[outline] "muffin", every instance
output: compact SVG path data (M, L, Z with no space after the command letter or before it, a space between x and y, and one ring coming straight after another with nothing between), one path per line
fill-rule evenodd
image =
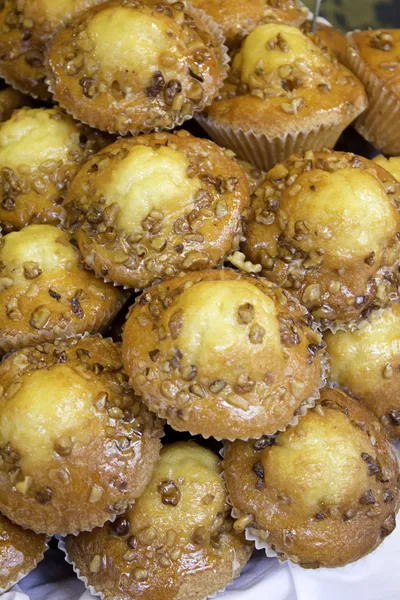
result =
M40 533L56 534L75 533L101 525L126 510L127 506L142 494L149 481L158 456L162 429L160 422L145 409L133 392L122 369L121 352L117 345L100 337L84 337L43 344L11 353L0 365L0 450L0 510L19 525Z
M95 152L105 145L106 141L102 135L75 121L56 106L52 109L38 108L23 108L13 113L10 119L0 125L0 225L5 233L22 228L33 223L43 223L56 224L62 222L64 218L63 200L69 185L82 164Z
M383 167L387 171L393 175L399 182L400 180L400 157L392 157L386 158L382 155L379 155L372 160L377 163Z
M240 44L243 38L259 25L270 22L277 22L292 25L301 25L309 14L309 10L303 3L298 0L235 0L228 2L221 0L193 0L192 5L197 8L204 10L207 14L211 16L220 27L226 40L227 45L232 48Z
M229 516L229 507L226 503L226 491L220 476L219 459L214 453L192 442L183 442L164 446L147 490L128 511L113 524L76 537L68 536L65 541L65 550L77 573L94 592L109 600L201 600L221 590L237 576L250 557L252 547L241 534L232 531L232 522Z
M244 40L239 51L235 53L227 79L218 96L198 120L213 140L232 149L242 158L265 170L294 153L309 149L320 150L325 147L333 147L342 131L366 108L366 98L364 90L359 80L330 54L318 47L297 28L278 24L267 24L258 27Z
M347 35L348 40L347 63L349 67L360 79L365 87L368 98L368 109L355 121L355 129L369 142L386 155L400 155L400 64L399 60L400 50L400 29L396 30L378 30L356 31L352 32Z
M309 36L317 46L326 49L332 53L341 63L345 63L347 50L347 41L346 36L342 32L330 25L330 23L323 18L319 18L317 21L316 29L314 33L311 32L313 20L306 20L301 26L301 30Z
M22 230L8 234L0 241L0 354L18 348L87 332L95 333L106 328L125 302L127 295L98 279L82 265L78 251L71 243L67 234L54 226L46 225L30 225Z
M5 517L0 514L0 594L4 593L35 568L42 559L47 547L46 535L38 535L28 530L24 530L19 526L14 524Z
M400 305L394 304L393 306L371 314L367 320L363 322L361 327L346 331L339 331L334 334L327 332L325 339L330 359L331 370L330 381L344 387L355 396L364 402L395 438L400 438L400 399L398 394L400 379Z
M246 227L243 251L251 261L262 265L262 274L279 285L290 290L324 327L336 328L368 315L372 310L386 305L398 296L398 263L400 256L400 216L398 210L400 187L398 182L378 164L350 153L328 152L313 153L309 151L302 155L296 155L272 168L252 198L251 211Z
M66 200L67 226L76 230L75 235L86 263L100 276L119 284L140 289L166 276L172 276L184 271L212 267L220 263L239 242L241 214L250 202L247 180L243 170L213 142L196 138L181 130L178 134L156 133L119 140L106 148L84 165L70 187Z
M47 43L56 30L62 23L66 22L75 14L102 0L6 0L1 4L0 15L0 76L14 87L34 97L44 100L49 100L51 96L45 82L46 75L44 53Z
M19 91L7 86L0 91L0 122L8 120L12 116L13 111L24 106L30 105L31 99L27 96L23 94Z
M255 438L284 428L313 404L324 376L325 359L320 333L311 328L305 310L283 290L267 281L238 273L230 268L191 273L172 279L146 290L138 299L131 310L123 331L122 348L124 365L134 388L149 408L165 419L176 430L218 439Z
M94 127L111 132L136 133L162 128L173 128L210 103L217 94L226 75L226 54L221 42L222 38L214 23L203 14L196 12L184 2L171 2L156 0L126 0L111 0L87 11L73 20L56 34L48 50L49 86L56 100L78 119Z
M264 179L265 173L247 161L237 158L235 158L236 161L240 166L245 174L247 179L250 194L253 194ZM234 153L227 148L224 153L228 156L231 154L235 157L237 156Z
M236 519L234 529L241 532L246 527L248 538L255 538L257 547L265 547L269 556L274 551L281 560L288 559L305 568L340 567L357 560L375 549L395 528L399 497L397 482L399 471L397 453L386 432L366 407L337 390L324 389L315 408L309 411L296 426L273 437L265 437L258 441L228 443L225 450L224 475Z

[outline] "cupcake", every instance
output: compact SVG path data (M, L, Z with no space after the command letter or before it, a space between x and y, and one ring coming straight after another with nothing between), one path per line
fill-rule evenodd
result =
M301 26L301 30L309 36L316 45L331 52L337 59L340 63L345 63L347 50L347 41L346 37L342 32L330 25L330 23L322 18L318 18L315 32L311 33L313 21L311 19L304 22Z
M38 563L43 559L43 555L47 548L47 541L46 536L36 534L31 531L23 529L0 514L0 594L4 593L35 568Z
M19 91L7 86L0 91L0 122L6 121L11 118L12 113L17 109L26 106L30 105L31 99L27 96L23 94Z
M193 0L192 5L197 8L204 10L207 14L211 16L221 29L229 47L237 47L245 36L249 34L256 27L264 23L273 22L277 22L295 26L302 24L309 14L309 10L303 3L298 0L233 0L226 2L219 0Z
M23 347L87 332L95 333L106 328L125 302L127 295L98 279L81 264L79 253L71 243L67 234L54 226L46 225L30 225L22 230L6 235L0 242L0 353Z
M363 87L357 78L331 55L318 47L297 28L278 24L267 24L258 27L245 39L233 58L227 80L218 96L198 120L213 140L232 149L242 158L265 170L294 153L309 149L320 150L325 147L333 147L342 131L366 108L366 97Z
M47 343L14 352L0 364L0 458L0 509L8 517L20 525L39 533L57 534L74 533L101 525L126 510L127 506L142 494L148 483L159 454L159 439L162 432L160 422L145 409L133 392L122 369L121 354L118 345L100 337L86 337L81 339L75 338L53 344Z
M400 400L398 392L400 380L400 305L396 304L391 307L373 313L363 322L361 327L346 331L338 331L334 334L327 331L325 339L330 358L331 371L330 376L331 382L346 388L349 392L364 402L395 438L400 438Z
M382 155L379 155L372 160L377 163L390 173L400 182L400 157L391 157L387 158Z
M64 218L63 200L69 185L82 164L105 144L104 136L75 121L56 106L52 109L38 108L23 108L13 113L10 119L0 125L0 225L3 229L3 233L19 229L33 223L61 223Z
M165 446L146 491L129 510L114 523L87 533L66 537L64 548L78 575L94 593L110 600L202 600L221 590L237 576L250 557L253 546L245 540L244 536L233 531L226 498L225 487L220 475L219 459L214 453L192 442L182 442Z
M70 19L74 15L102 0L46 0L6 0L1 4L0 15L0 76L17 89L34 97L43 100L49 100L51 96L47 88L45 81L46 74L44 62L44 51L49 40L59 26Z
M56 34L48 50L49 85L57 102L78 119L94 127L111 132L136 133L163 128L173 128L210 103L217 94L226 75L226 61L225 50L221 44L221 36L214 23L203 14L196 12L184 2L171 2L157 0L137 1L110 0L92 8L74 19Z
M134 388L149 408L165 419L176 430L218 439L255 438L284 428L313 405L324 375L325 360L320 334L311 327L305 310L283 290L267 281L238 273L230 268L191 273L172 279L146 290L139 298L131 310L123 331L122 348L124 365Z
M336 328L368 315L372 310L386 305L398 296L398 262L400 258L400 217L398 209L400 184L378 164L350 153L328 152L313 153L309 151L302 155L296 155L272 168L252 198L251 213L246 226L243 252L251 261L262 265L262 274L279 285L290 290L324 327Z
M236 519L234 529L241 532L245 527L247 538L256 540L256 547L266 549L268 556L274 551L281 560L288 559L305 568L340 567L357 560L374 550L395 528L399 497L397 482L399 471L397 453L386 432L366 407L337 390L324 389L315 408L309 411L296 426L273 437L265 437L257 441L228 443L225 450L224 475Z
M352 32L347 35L349 47L347 53L347 63L349 67L360 79L365 87L368 98L368 108L355 122L355 129L370 143L385 154L392 155L400 155L400 29L396 30L378 30L356 31Z
M184 130L176 134L156 133L119 140L99 153L83 166L70 188L66 199L67 225L74 230L79 247L87 264L99 276L125 286L143 288L158 280L184 271L212 267L220 263L239 242L241 214L250 201L247 181L242 169L214 143L193 137Z

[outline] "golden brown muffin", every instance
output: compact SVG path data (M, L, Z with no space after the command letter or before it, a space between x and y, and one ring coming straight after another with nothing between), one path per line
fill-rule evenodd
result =
M84 165L69 190L66 201L68 216L67 223L72 229L78 227L75 235L86 263L100 276L126 286L142 288L161 278L175 275L182 271L193 270L214 266L223 260L239 242L241 214L250 202L247 180L241 168L212 142L194 137L183 130L176 134L158 133L119 140L106 148Z
M355 121L355 127L360 134L373 145L385 154L392 155L400 155L400 29L395 30L378 30L356 31L347 34L348 41L347 62L349 67L361 80L366 90L369 104L367 110Z
M357 560L375 549L395 528L399 497L397 483L399 472L397 453L386 432L366 407L337 390L324 389L315 408L311 410L293 427L273 437L266 437L257 441L228 443L225 450L224 476L237 519L233 527L240 532L246 527L251 537L255 536L259 542L258 546L267 547L275 551L281 560L289 559L305 568L338 567Z
M267 169L296 152L301 152L306 149L320 150L324 147L333 147L342 131L366 106L365 92L359 80L330 54L322 50L297 28L278 24L268 24L258 27L244 40L239 51L234 56L227 80L218 96L200 119L201 124L215 141L234 150L240 157L248 160L260 168Z
M335 152L307 153L303 156L297 155L271 169L263 183L252 198L251 215L247 223L243 250L247 258L262 265L262 274L292 292L326 328L348 323L368 314L374 308L379 308L397 297L398 275L397 266L400 256L400 217L397 206L399 201L400 185L391 175L376 163L349 153Z
M18 232L7 234L0 242L0 353L18 348L87 332L93 333L104 330L121 308L128 295L96 278L94 273L88 271L81 262L79 253L70 242L67 234L54 226L46 225L31 225Z
M6 0L1 4L0 15L0 76L14 87L37 98L44 100L49 100L51 96L45 82L46 72L44 54L47 43L60 25L67 22L72 16L103 0Z
M220 27L226 40L227 45L232 48L237 46L242 40L247 35L257 26L270 22L278 22L293 25L301 25L309 14L309 10L303 3L298 0L231 0L228 2L225 0L193 0L192 3L195 8L201 9L211 16Z
M253 194L264 179L265 173L247 161L235 157L236 162L239 164L246 176L249 188L250 194ZM233 157L237 156L233 152L226 148L225 153L228 157L230 155Z
M63 221L66 215L62 204L69 185L82 164L94 153L106 144L106 137L75 121L56 106L52 109L38 108L40 109L24 108L14 112L10 119L0 125L0 223L4 233L21 228L33 223L42 223L57 224Z
M342 63L345 63L347 50L347 40L345 35L340 31L329 24L324 20L318 20L315 33L311 33L312 20L306 20L301 26L301 30L309 35L310 39L312 39L316 45L329 51Z
M42 559L47 547L47 538L43 535L38 535L31 531L25 530L14 524L5 517L0 514L0 594L4 593L19 581L23 577L33 570Z
M121 352L117 345L100 337L75 338L16 351L7 357L0 365L0 384L2 391L0 402L0 506L3 513L17 523L34 531L55 534L73 533L99 526L124 511L130 503L143 493L159 455L161 424L140 402L133 392L122 369Z
M0 122L6 121L11 118L12 114L15 110L24 106L29 106L31 103L31 98L23 94L19 91L10 87L6 87L0 91Z
M377 163L390 173L400 182L400 157L392 157L386 158L382 155L379 155L372 160Z
M400 372L400 305L396 304L391 307L371 314L367 320L363 322L361 326L348 331L339 331L334 334L327 333L325 339L330 357L331 372L330 379L333 383L338 384L363 401L395 438L400 438L400 401L399 394Z
M132 308L123 332L123 358L125 367L134 388L150 409L166 419L174 429L218 438L237 439L255 438L284 428L309 406L317 395L324 375L324 357L320 334L309 326L306 311L285 292L265 280L243 275L230 269L220 269L187 274L165 282L146 290Z
M66 538L66 550L80 577L85 577L90 585L105 598L112 600L198 600L220 591L238 575L250 556L253 547L242 535L232 531L232 521L229 516L229 507L226 503L226 491L220 475L219 459L214 453L192 442L184 442L164 446L150 484L144 493L128 511L113 524L78 536Z
M183 2L170 3L158 0L125 0L109 0L77 17L56 35L48 51L50 88L59 103L81 121L110 132L135 133L161 128L172 128L212 101L221 86L226 74L226 58L219 34L210 30L208 20L196 14Z

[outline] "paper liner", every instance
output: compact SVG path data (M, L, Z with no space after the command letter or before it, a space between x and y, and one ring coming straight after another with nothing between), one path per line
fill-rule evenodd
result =
M35 560L30 568L25 571L19 572L16 578L12 580L6 588L0 588L0 595L5 593L11 589L15 585L35 569L38 564L44 559L44 553L48 550L51 537L47 537L44 543L44 548L40 556Z
M346 57L348 66L362 82L366 89L369 103L367 108L356 120L354 124L355 129L369 142L383 153L387 155L400 155L400 100L372 71L352 45L352 36L350 32L347 37L350 45Z
M75 119L93 128L106 131L109 133L123 136L128 134L137 135L141 133L145 133L172 130L180 126L186 121L193 118L194 114L202 111L207 105L211 104L217 93L222 87L228 73L228 67L230 60L227 47L225 44L225 38L218 24L203 10L199 8L194 8L187 0L185 3L185 11L191 16L196 17L202 21L213 35L218 44L219 56L219 60L222 67L222 71L219 82L215 86L215 91L213 97L206 103L202 102L191 114L186 115L182 115L169 126L162 126L151 128L146 128L142 130L126 131L111 130L110 128L99 127L99 123L90 119L90 111L86 111L86 119L82 119L82 116L77 116L74 112L74 108L65 106L58 96L52 83L52 79L48 77L45 82L50 92L63 109Z

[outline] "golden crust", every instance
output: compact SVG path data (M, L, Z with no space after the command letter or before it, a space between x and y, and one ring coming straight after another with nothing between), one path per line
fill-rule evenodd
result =
M289 289L325 327L348 323L368 314L373 309L386 305L397 293L397 265L400 255L398 234L400 230L400 217L397 206L400 190L398 182L386 171L376 163L349 153L329 152L307 152L304 156L296 155L272 168L252 199L251 214L246 226L243 250L249 259L263 266L262 274L279 285Z
M161 429L160 422L145 409L131 389L123 372L120 349L110 341L99 337L87 337L42 345L17 351L6 358L0 365L0 384L2 391L0 406L0 506L3 513L17 523L34 531L52 534L74 533L101 525L114 516L126 510L127 505L140 496L148 483L159 453Z
M237 576L250 557L252 545L245 541L243 536L232 531L232 523L226 503L226 492L220 473L218 457L211 452L191 442L168 445L164 447L150 483L142 497L113 525L74 537L69 536L66 540L66 551L78 570L98 592L111 600L122 597L126 600L197 600L220 591Z
M194 0L192 3L195 8L201 9L211 16L220 27L226 39L226 42L229 47L236 47L242 40L247 35L256 27L262 24L270 22L278 22L296 26L301 24L309 14L307 7L298 0L235 0L228 2L224 0Z
M0 225L5 233L19 229L33 223L42 223L57 224L63 221L65 216L63 201L69 185L82 164L94 153L107 143L106 138L101 134L75 121L56 106L51 109L37 109L23 108L13 113L10 119L0 125Z
M5 517L0 514L0 594L6 591L12 586L23 576L28 574L42 559L47 547L47 538L43 535L38 535L29 530L25 530L14 524Z
M127 296L111 284L107 284L97 278L81 264L79 253L70 242L67 234L54 226L46 225L31 225L19 231L8 234L0 240L0 353L19 348L87 332L94 333L104 330L121 308Z
M358 329L326 334L325 339L330 357L330 363L331 367L330 380L346 389L364 402L395 438L400 438L400 401L398 392L400 381L400 305L396 304L391 307L371 314L367 321Z
M386 158L382 155L379 155L372 160L377 163L381 166L400 182L400 157L392 157Z
M48 50L48 62L50 77L50 88L59 103L80 120L100 129L123 134L141 132L159 128L171 128L212 101L222 84L225 74L223 50L217 37L203 20L182 2L172 4L155 0L127 0L121 4L120 0L109 0L77 17L56 35Z
M31 102L31 98L23 94L19 91L10 87L6 87L6 88L0 91L0 122L3 122L11 118L13 111L24 106L29 106Z
M240 516L234 526L238 531L246 526L276 551L281 559L287 558L306 568L343 566L360 558L375 549L396 526L396 514L399 504L397 481L399 473L397 453L385 430L362 404L337 390L324 389L316 407L308 412L296 426L272 438L264 438L256 442L235 442L226 446L224 464L224 475L231 501Z
M334 126L342 130L366 108L366 95L360 82L352 73L329 54L319 48L297 28L276 24L268 24L257 28L245 39L235 56L226 81L218 97L205 112L208 117L219 124L257 133L262 133L272 138L311 130L315 128Z
M346 60L347 46L347 38L342 32L327 24L322 22L317 22L317 26L315 34L311 34L311 28L312 20L306 20L301 26L302 31L308 34L315 44L323 49L329 50L340 62L345 64Z
M85 164L70 187L66 202L68 215L67 224L73 229L78 227L75 234L86 263L100 276L130 287L143 288L155 281L185 271L216 266L237 245L242 213L249 203L248 185L242 169L215 144L206 140L196 138L182 131L176 134L158 133L119 140L99 153Z
M320 347L321 336L309 327L303 309L285 292L266 281L241 274L229 269L186 274L153 287L143 293L131 310L123 332L123 358L125 367L135 389L150 409L166 419L175 430L228 439L259 437L267 432L272 433L287 426L311 396L315 396L321 384L324 357Z

